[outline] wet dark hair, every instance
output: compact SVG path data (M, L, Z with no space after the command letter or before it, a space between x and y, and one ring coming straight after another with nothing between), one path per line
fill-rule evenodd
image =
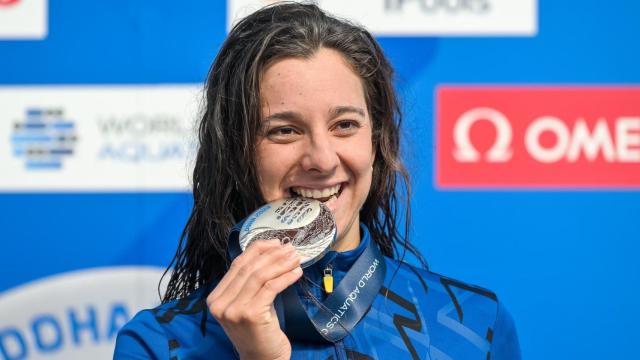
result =
M360 212L360 220L369 230L371 236L386 256L402 260L408 250L426 267L423 257L408 240L410 217L410 186L408 174L400 159L400 132L401 114L393 87L393 70L375 39L363 28L328 15L314 4L280 3L260 10L243 19L233 27L210 68L206 85L206 105L199 127L199 145L193 175L193 209L182 235L175 255L166 273L173 270L162 302L184 297L203 285L223 276L230 263L227 251L227 237L233 225L247 216L264 202L260 191L256 173L256 146L260 128L261 113L260 98L260 80L266 67L279 59L294 57L311 58L321 47L339 51L362 80L368 111L373 124L372 139L376 155L370 192ZM403 209L404 230L400 231L397 223Z

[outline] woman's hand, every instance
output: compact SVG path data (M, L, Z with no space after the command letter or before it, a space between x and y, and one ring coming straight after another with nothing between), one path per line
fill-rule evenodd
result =
M280 328L273 303L276 296L302 276L299 256L291 244L281 245L280 241L260 240L251 244L248 249L233 261L229 270L207 298L208 309L221 325L238 351L241 359L258 359L262 360L291 359L291 344Z

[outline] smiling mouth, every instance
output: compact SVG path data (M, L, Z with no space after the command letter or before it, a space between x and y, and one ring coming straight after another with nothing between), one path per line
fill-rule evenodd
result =
M339 197L344 187L343 183L334 186L321 189L312 189L300 187L292 187L288 189L292 197L302 197L314 199L325 203L335 198Z

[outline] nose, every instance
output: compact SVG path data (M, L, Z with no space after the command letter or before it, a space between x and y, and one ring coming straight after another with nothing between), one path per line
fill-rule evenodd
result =
M310 137L309 145L302 159L302 166L305 171L315 172L322 174L330 174L335 170L339 163L339 159L336 147L332 142L330 135L322 133L324 134L315 134Z

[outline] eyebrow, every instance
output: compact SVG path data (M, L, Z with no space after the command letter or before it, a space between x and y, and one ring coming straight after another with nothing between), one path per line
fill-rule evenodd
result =
M301 121L303 117L300 113L293 111L285 111L272 114L263 119L263 122L268 122L274 120L282 120L297 121ZM329 117L332 119L346 113L355 113L365 118L365 111L361 108L353 106L337 106L329 110Z
M273 120L281 120L300 121L302 118L301 114L297 112L291 111L282 111L284 112L280 112L272 114L263 119L262 122L267 123Z
M335 118L343 114L348 113L355 113L363 117L365 117L365 111L362 109L358 107L350 106L338 106L334 108L332 108L329 112L330 118Z

